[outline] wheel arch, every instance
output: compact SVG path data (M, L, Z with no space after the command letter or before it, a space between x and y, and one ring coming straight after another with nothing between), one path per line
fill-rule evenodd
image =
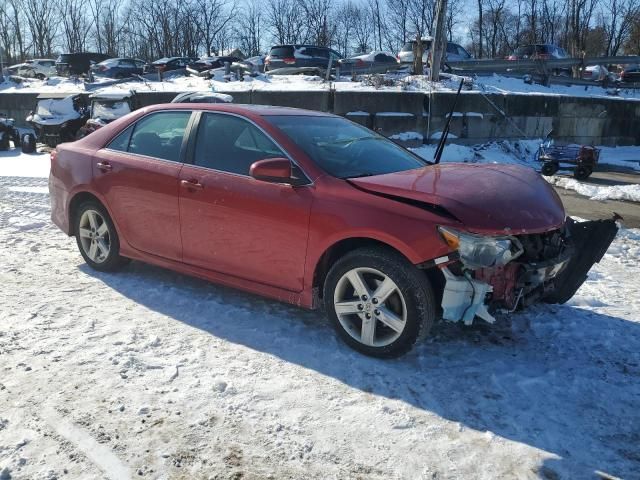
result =
M75 219L77 210L81 204L87 201L94 201L98 203L106 209L111 217L109 210L105 204L102 200L92 193L87 191L79 191L73 195L69 202L68 209L69 226L68 231L69 236L75 236ZM112 219L113 222L113 216Z
M315 265L312 282L312 286L314 293L314 297L321 299L325 279L332 265L340 258L350 252L359 248L368 247L378 247L388 249L397 253L412 263L410 258L399 249L381 240L369 237L349 237L337 241L324 250Z

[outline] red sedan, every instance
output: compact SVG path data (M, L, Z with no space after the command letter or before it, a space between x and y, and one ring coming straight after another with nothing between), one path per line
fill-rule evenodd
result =
M115 270L132 258L312 309L323 305L341 337L355 349L372 356L391 357L406 353L420 337L425 336L437 318L470 323L477 317L493 323L493 311L519 309L537 300L564 302L576 292L593 262L598 261L618 231L614 220L577 223L566 217L560 199L546 181L531 169L516 166L461 164L432 165L376 133L338 116L288 108L218 104L169 104L140 109L75 142L60 145L51 156L50 188L53 220L66 234L75 236L84 261L97 270Z

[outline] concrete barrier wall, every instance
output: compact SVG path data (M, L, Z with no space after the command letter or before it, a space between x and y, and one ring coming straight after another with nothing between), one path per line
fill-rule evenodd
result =
M476 92L462 92L451 124L451 134L455 136L454 142L475 144L494 140L544 137L553 128L555 138L579 143L602 145L640 145L640 101L611 98L582 98L538 95L494 94L483 96ZM426 136L432 136L442 130L455 96L453 92L436 92L430 97L422 92L360 91L271 91L257 90L241 92L224 91L234 97L234 103L243 103L284 106L331 112L342 115L387 135L408 131L415 131ZM0 93L0 111L16 119L17 125L24 125L24 119L35 106L37 93ZM139 92L140 106L169 102L175 96L176 92Z

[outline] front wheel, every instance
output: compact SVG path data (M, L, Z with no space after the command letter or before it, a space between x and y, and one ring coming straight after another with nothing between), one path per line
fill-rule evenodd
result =
M366 355L382 358L393 358L402 355L410 350L419 338L426 336L435 319L435 303L433 291L426 275L399 254L389 249L381 248L363 248L352 251L338 260L329 271L324 286L324 305L330 319L341 338L354 349Z
M36 149L36 140L35 135L31 134L25 134L22 138L21 144L21 148L23 153L34 153Z
M547 176L552 176L559 170L559 166L557 163L553 162L545 162L542 167L541 170L542 175Z
M81 204L76 213L75 231L76 239L80 252L88 265L94 269L101 271L112 271L118 269L128 262L126 258L119 256L120 247L118 235L114 225L104 207L95 201L90 201Z
M9 150L10 146L10 137L8 133L6 132L1 132L0 135L0 151L4 151Z

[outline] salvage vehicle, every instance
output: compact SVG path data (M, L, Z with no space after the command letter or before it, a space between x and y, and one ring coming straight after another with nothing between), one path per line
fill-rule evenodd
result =
M344 58L341 54L327 47L323 47L311 45L290 45L278 45L271 47L270 51L264 62L264 71L266 72L286 68L313 68L327 70L330 65L335 65L338 60Z
M90 115L86 122L77 132L76 137L78 139L82 138L98 129L138 108L137 98L135 92L131 91L111 91L113 92L94 93L89 96L90 106Z
M184 92L177 95L171 101L171 103L230 103L234 100L231 95L208 91L193 91L191 92Z
M81 95L73 95L50 93L43 93L38 95L36 109L29 114L25 121L33 128L35 134L26 134L22 140L22 151L29 154L35 150L37 141L43 143L50 147L54 147L61 142L70 142L75 140L77 132L86 122L89 116L85 98Z
M384 73L400 68L398 60L390 53L382 51L374 51L370 53L358 55L337 61L340 68L340 73L346 75L354 75L372 73Z
M538 301L562 303L570 299L584 281L591 266L601 258L619 229L615 219L581 222L567 218L561 200L548 182L532 169L515 165L430 163L367 128L328 113L258 105L174 103L143 108L74 143L62 144L51 154L50 192L52 221L68 235L75 236L80 253L89 266L100 271L116 270L132 258L307 308L324 307L339 336L355 350L377 357L396 357L410 350L419 338L426 336L437 318L469 324L477 318L492 323L496 312L520 310Z
M32 78L43 79L56 74L55 65L55 60L47 59L33 59L31 60L27 60L23 63L17 64L7 68L7 70L11 75L15 75L27 78Z
M145 62L141 60L133 58L111 58L95 64L91 65L90 69L91 73L94 77L101 77L117 79L124 79L134 77L138 75L142 75Z
M93 64L99 63L111 57L101 53L83 52L81 53L65 53L60 55L55 62L55 68L58 75L63 76L78 76L88 74L91 66Z
M175 70L184 69L186 68L188 64L193 63L196 59L189 57L164 57L153 62L149 64L144 65L144 73L166 72Z
M212 57L205 57L198 60L187 65L186 70L189 74L197 76L208 77L210 70L224 67L226 63L232 64L233 63L243 61L239 57L231 56L216 56Z
M15 148L20 147L21 141L20 134L18 130L15 126L15 122L13 118L9 118L5 115L0 113L0 151L4 151L9 150L10 146L10 142L13 141Z

